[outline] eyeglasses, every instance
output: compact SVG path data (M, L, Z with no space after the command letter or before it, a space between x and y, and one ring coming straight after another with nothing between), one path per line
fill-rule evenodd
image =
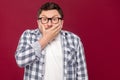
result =
M45 24L49 22L49 20L54 24L56 24L60 21L58 20L62 20L62 18L56 17L49 18L45 17L42 17L40 18L37 19L42 21L40 22L43 24Z

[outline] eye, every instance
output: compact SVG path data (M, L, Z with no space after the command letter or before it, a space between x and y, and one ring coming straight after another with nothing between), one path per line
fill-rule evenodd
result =
M52 21L57 21L58 19L59 18L56 17L52 18Z
M43 16L42 21L47 21L47 18L44 18Z

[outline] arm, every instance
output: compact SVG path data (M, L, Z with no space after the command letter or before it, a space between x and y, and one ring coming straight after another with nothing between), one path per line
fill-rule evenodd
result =
M43 54L41 52L41 47L38 41L31 43L30 38L31 40L30 30L26 30L22 35L19 41L15 56L16 61L19 66L21 67L25 67L25 66L30 64L34 62L35 61L39 60L39 59Z
M77 77L77 80L88 80L88 77L86 64L84 51L83 46L81 41L79 39L78 43L79 42L77 49L77 75L76 73Z
M38 41L31 43L30 39L31 40L33 38L35 38L30 35L30 30L25 31L22 35L19 42L16 52L15 56L17 64L21 67L25 67L25 66L30 64L34 62L34 61L38 61L40 58L44 56L44 52L43 54L42 51L47 45L50 41L51 41L57 36L61 29L62 28L61 25L56 25L46 30L44 27L45 26L40 26L40 30L42 34L42 36Z

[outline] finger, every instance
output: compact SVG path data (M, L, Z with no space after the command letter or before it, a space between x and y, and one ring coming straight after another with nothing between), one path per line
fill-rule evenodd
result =
M60 24L56 26L53 26L52 30L56 32L56 31L61 30L61 25Z
M58 33L61 29L61 24L57 24L59 25L52 26L51 28L47 29L47 32L51 32L51 30L54 34Z
M57 27L54 31L56 32L54 33L59 33L61 30L61 26Z

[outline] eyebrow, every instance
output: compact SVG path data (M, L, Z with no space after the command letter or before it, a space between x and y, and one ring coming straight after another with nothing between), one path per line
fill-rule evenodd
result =
M57 15L53 15L55 16L52 16L52 18L55 17L61 17ZM45 15L41 15L41 17L45 17L50 18Z

